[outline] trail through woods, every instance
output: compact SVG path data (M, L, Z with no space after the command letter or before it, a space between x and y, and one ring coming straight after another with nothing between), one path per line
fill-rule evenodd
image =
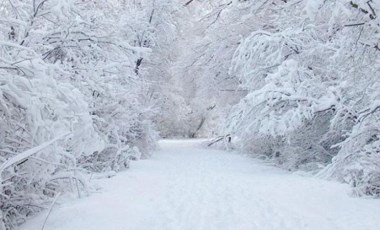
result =
M309 230L378 230L380 225L380 200L349 197L350 188L346 185L321 180L288 173L239 154L201 148L200 141L186 140L161 141L161 150L156 152L151 159L135 162L130 169L110 179L102 179L96 182L103 187L102 192L71 202L61 202L52 212L46 224L45 230L72 230L76 229L91 230L215 230ZM21 229L41 229L46 212L24 224Z

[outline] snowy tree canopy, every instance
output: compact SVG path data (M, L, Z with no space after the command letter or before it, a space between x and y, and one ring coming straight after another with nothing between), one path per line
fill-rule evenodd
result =
M81 196L92 192L89 180L93 174L116 172L129 167L130 161L149 157L159 137L230 137L234 149L267 159L290 171L304 170L323 178L334 179L351 185L356 195L380 196L380 35L380 3L372 0L269 0L203 0L175 1L153 0L11 0L0 2L0 230L13 229L26 221L28 217L48 207L58 194L75 194Z

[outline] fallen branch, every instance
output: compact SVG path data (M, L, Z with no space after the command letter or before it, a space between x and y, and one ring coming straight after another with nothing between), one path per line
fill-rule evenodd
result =
M209 147L225 139L225 138L229 138L230 136L230 134L227 135L218 137L210 142L208 145L208 147Z

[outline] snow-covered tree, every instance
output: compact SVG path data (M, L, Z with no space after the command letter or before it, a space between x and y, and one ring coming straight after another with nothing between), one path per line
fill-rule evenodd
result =
M359 188L361 194L378 194L379 182L377 162L373 157L377 153L376 146L378 138L378 92L372 87L378 84L378 34L377 3L372 1L358 2L338 0L329 2L321 1L274 1L266 6L266 21L271 23L269 28L262 28L254 31L242 41L235 53L229 75L236 75L240 80L241 86L249 91L248 95L235 107L228 121L228 130L234 134L243 148L254 150L256 154L264 154L291 170L302 168L315 171L331 163L326 170L329 175L350 183ZM250 8L258 7L255 2ZM267 147L260 148L263 144Z
M28 1L19 0L1 2L0 37L0 170L1 177L0 198L1 227L12 228L25 221L27 217L45 208L58 193L74 191L81 194L88 189L85 178L86 172L116 171L129 166L129 160L148 156L150 149L154 147L157 135L153 123L153 118L156 112L152 105L146 102L146 94L152 85L140 74L141 59L147 59L153 52L149 42L160 38L148 33L153 27L138 21L145 15L152 15L152 10L141 7L137 1L119 1L39 0ZM134 14L124 13L135 6ZM145 1L149 4L156 1Z

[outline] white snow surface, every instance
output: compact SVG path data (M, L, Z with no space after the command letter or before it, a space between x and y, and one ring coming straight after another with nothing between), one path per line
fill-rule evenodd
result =
M87 197L69 202L62 202L54 208L45 226L45 230L226 230L365 230L378 230L380 225L380 200L350 197L350 187L341 184L289 173L267 165L260 161L234 153L216 150L205 149L200 146L201 140L166 140L160 142L161 150L154 153L151 159L134 162L130 169L110 179L101 179L96 182L104 188L100 192ZM47 213L42 213L22 226L21 230L40 230Z

